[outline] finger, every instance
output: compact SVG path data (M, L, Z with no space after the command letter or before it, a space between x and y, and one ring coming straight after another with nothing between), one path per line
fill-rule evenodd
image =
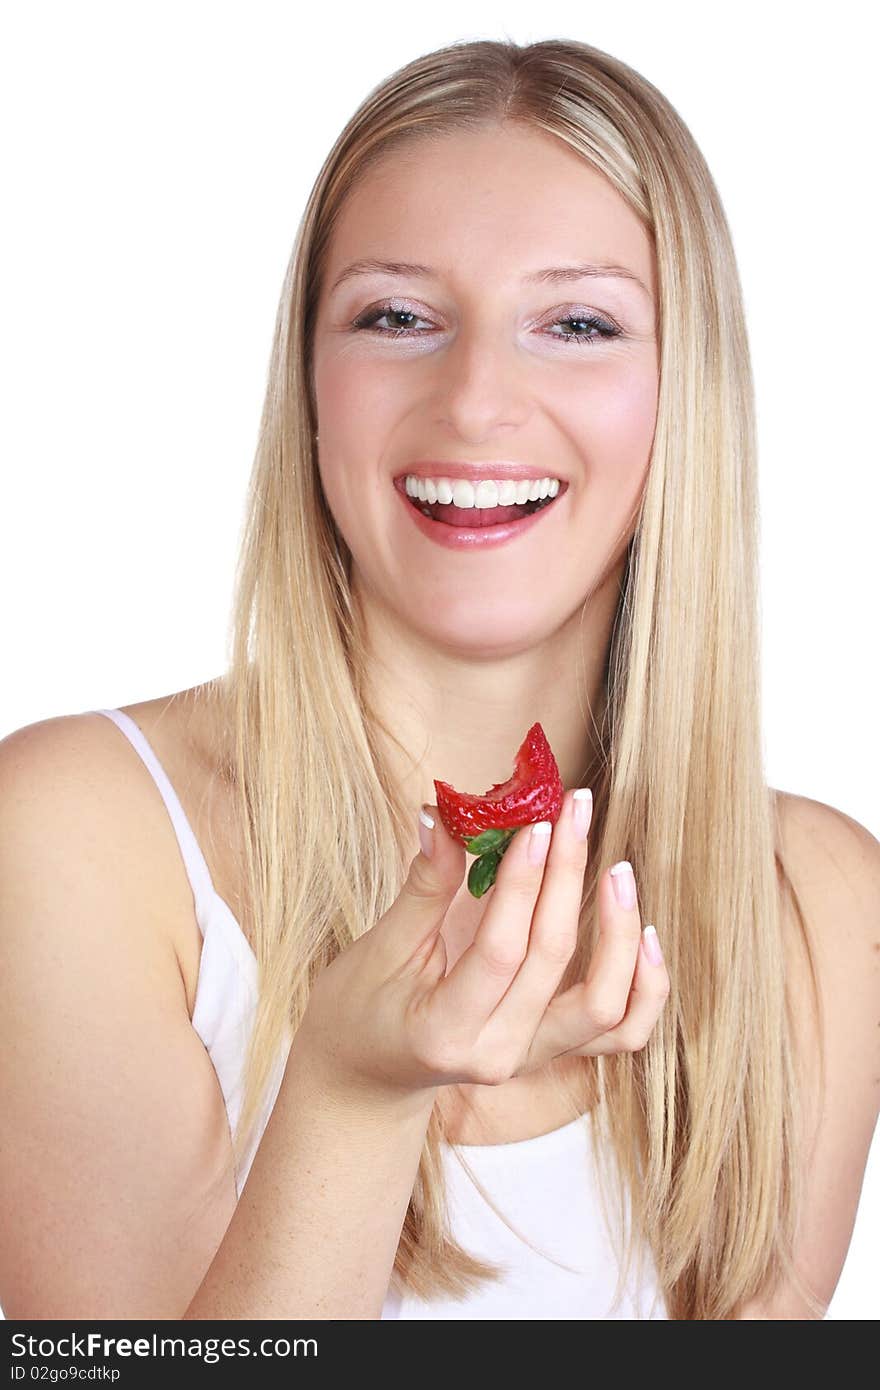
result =
M541 828L553 829L548 821L518 829L501 860L486 910L473 941L437 988L435 1001L455 1027L457 1035L465 1042L475 1041L501 997L505 994L526 955L533 913L541 888L544 865L551 836Z
M631 991L625 1016L617 1026L584 1046L573 1049L573 1053L579 1055L595 1055L613 1052L635 1052L644 1047L653 1032L670 992L670 981L663 959L656 963L649 958L646 948L646 933L654 927L646 927L643 932Z
M575 821L575 809L579 804L573 793L566 793L560 816L554 828L541 888L532 922L526 959L489 1019L486 1032L509 1038L532 1039L557 988L578 941L585 868L588 860L588 835L591 806L590 799L580 800L580 809L587 813L578 826Z
M426 804L422 809L419 832L422 847L411 863L408 876L392 906L372 929L376 945L381 951L390 968L403 967L410 962L421 960L423 954L430 954L446 914L462 883L466 866L465 847L445 830L436 806Z
M538 1026L529 1054L527 1068L532 1069L561 1054L585 1046L620 1023L625 1015L636 968L641 938L641 922L636 890L629 865L624 860L601 876L597 891L599 932L586 978L552 1000ZM625 897L628 887L632 896Z

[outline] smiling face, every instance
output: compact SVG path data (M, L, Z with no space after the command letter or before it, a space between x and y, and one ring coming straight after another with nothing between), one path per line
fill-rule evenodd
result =
M353 580L432 641L487 654L492 648L528 647L560 625L622 566L649 461L657 408L656 273L650 235L607 179L554 137L510 124L419 142L377 164L346 200L332 236L315 319L313 370L320 439L319 470L327 502L353 556ZM489 478L559 479L563 485L553 503L503 545L439 545L427 533L446 529L419 516L401 482L407 474L465 480L469 465L486 465ZM542 270L586 264L621 267L631 275L536 276ZM338 278L355 263L367 260L408 264L404 274L376 268Z

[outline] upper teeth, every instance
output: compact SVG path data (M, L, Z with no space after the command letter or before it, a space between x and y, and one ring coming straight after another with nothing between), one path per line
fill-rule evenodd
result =
M511 480L480 480L475 486L469 481L446 478L433 479L407 475L405 486L407 495L423 502L452 504L461 508L492 508L498 506L519 505L557 495L560 485L559 479L546 477L541 479L517 481Z

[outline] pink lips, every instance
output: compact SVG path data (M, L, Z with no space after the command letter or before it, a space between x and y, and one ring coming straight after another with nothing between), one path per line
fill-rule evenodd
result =
M550 505L513 521L477 526L458 526L436 521L424 515L405 490L405 475L394 480L394 487L400 496L409 516L427 537L448 548L463 550L496 546L523 534L534 525L547 513L554 510L569 486L562 482L557 496Z

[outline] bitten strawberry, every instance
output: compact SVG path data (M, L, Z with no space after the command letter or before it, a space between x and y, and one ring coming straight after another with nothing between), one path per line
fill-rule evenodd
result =
M500 861L518 828L543 820L557 821L562 809L564 790L556 761L540 723L535 723L529 730L515 757L515 771L507 782L495 785L481 795L458 792L447 783L434 779L437 809L444 826L451 836L462 841L467 852L477 856L468 873L468 888L472 896L480 898L494 882Z

